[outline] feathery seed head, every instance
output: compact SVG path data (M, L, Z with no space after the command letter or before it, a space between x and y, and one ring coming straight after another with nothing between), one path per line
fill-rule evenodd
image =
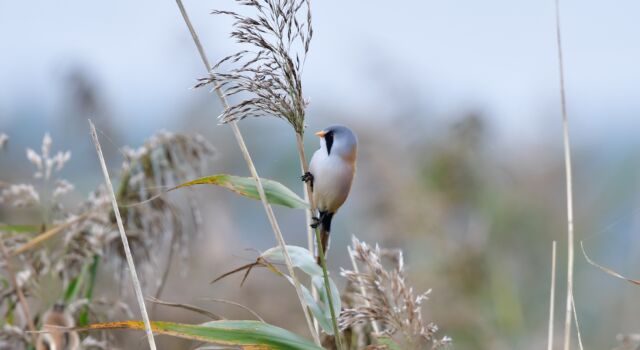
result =
M304 63L313 33L309 0L235 0L241 5L251 8L255 13L249 17L235 12L216 10L211 14L231 16L234 20L231 36L239 43L248 46L252 50L243 50L222 59L214 66L208 77L200 79L196 87L212 84L222 89L226 96L240 94L246 96L244 100L227 108L220 117L223 123L240 120L252 116L272 115L287 120L298 134L303 134L304 128L305 110L307 103L303 96L301 78ZM226 72L217 73L217 69L228 65L232 67Z

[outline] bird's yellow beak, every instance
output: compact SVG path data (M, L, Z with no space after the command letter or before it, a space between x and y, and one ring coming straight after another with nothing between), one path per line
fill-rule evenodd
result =
M323 138L326 134L326 132L324 131L319 131L314 134L317 135L319 137Z

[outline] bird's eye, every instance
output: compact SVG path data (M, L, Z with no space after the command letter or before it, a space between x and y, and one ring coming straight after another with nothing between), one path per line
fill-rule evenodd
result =
M334 139L334 135L332 131L331 131L327 133L326 133L324 137L326 144L327 148L327 152L330 156L330 154Z

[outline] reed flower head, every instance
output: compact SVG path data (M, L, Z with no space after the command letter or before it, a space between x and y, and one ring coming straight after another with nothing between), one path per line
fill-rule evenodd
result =
M240 4L251 8L255 13L249 17L235 12L215 10L211 13L230 16L234 19L232 36L238 43L248 46L248 50L243 50L222 59L212 69L209 76L200 80L196 87L212 84L222 89L227 96L242 94L248 95L246 99L227 108L220 117L223 123L240 120L250 116L272 115L287 120L298 134L303 134L304 130L305 108L307 103L303 97L301 78L304 63L313 33L309 0L235 0ZM217 73L217 69L227 65L231 66L227 72Z
M58 172L61 171L67 161L68 162L71 158L71 152L67 151L63 152L59 151L55 155L51 156L51 148L53 141L49 134L45 132L41 147L41 153L39 154L31 148L27 148L26 153L27 158L37 169L33 176L36 178L43 178L48 181L54 171Z
M29 207L37 205L40 203L40 198L39 194L32 185L26 184L14 184L3 190L0 194L0 203L17 207Z
M451 340L446 336L439 339L435 337L438 330L436 323L424 321L422 313L422 303L429 298L430 290L416 295L412 287L407 285L405 275L403 254L401 250L390 250L382 249L378 246L372 247L354 237L352 245L355 262L363 266L363 270L342 270L341 274L346 277L352 286L350 296L352 307L344 309L340 316L340 326L343 330L364 324L375 322L379 332L376 337L390 337L404 349L438 349L449 344ZM382 260L389 260L391 268L386 267Z
M124 150L126 156L121 169L121 180L116 193L123 221L136 262L141 272L146 274L145 282L155 277L155 286L161 285L163 277L157 266L165 263L165 258L171 259L172 255L176 251L186 255L187 241L192 238L185 229L184 217L178 208L162 195L166 189L191 178L202 176L206 168L206 163L214 154L214 148L200 135L190 136L162 131L155 134L140 147L136 149L128 148ZM115 217L109 205L109 198L105 188L99 187L90 197L84 206L83 212L94 212L78 230L68 232L65 240L68 250L78 254L66 254L65 266L82 266L95 254L107 254L111 257L110 262L114 264L114 271L121 271L121 265L126 263L116 224ZM200 226L198 208L189 201L197 233ZM168 250L169 254L151 253ZM71 260L82 257L75 263Z

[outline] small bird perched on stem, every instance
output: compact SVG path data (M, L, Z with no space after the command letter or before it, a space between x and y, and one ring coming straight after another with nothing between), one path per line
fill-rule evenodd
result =
M67 310L64 303L58 302L44 314L43 319L42 333L39 334L36 345L36 350L80 350L80 339L77 333L68 329L75 326L73 318Z
M322 246L322 250L326 256L328 246L332 220L335 213L343 204L348 197L356 169L357 147L357 136L348 128L341 125L332 125L315 134L320 137L320 148L314 154L310 162L309 171L303 175L302 180L309 183L313 192L313 199L318 211L318 216L314 218L313 228L319 227ZM318 264L321 258L317 253Z

